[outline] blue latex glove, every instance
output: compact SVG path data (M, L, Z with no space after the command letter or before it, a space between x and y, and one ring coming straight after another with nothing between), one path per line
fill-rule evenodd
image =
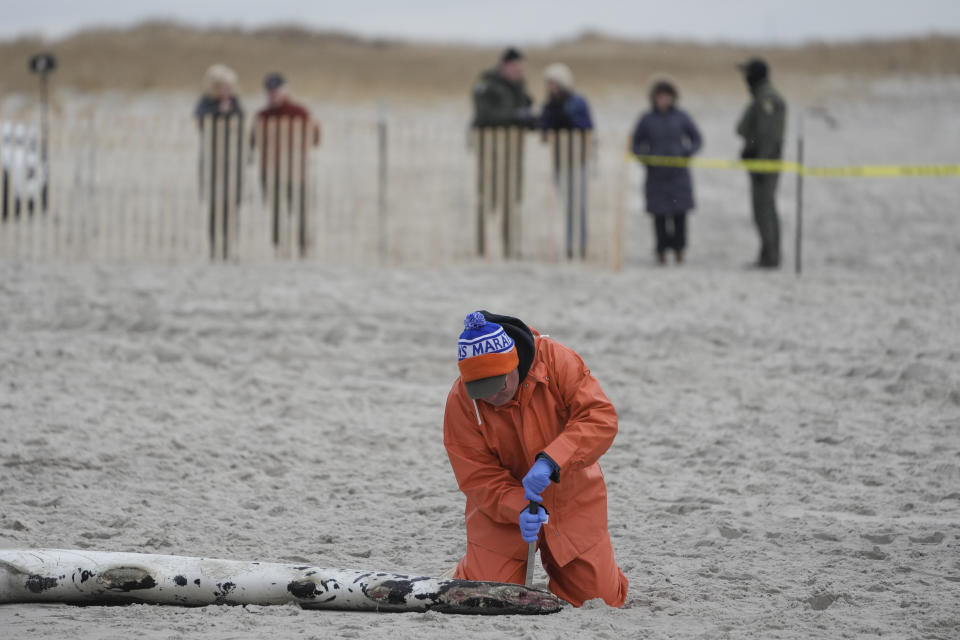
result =
M550 484L550 478L554 470L552 465L546 460L541 458L536 461L521 481L525 491L525 499L537 502L542 504L542 499L540 495Z
M541 507L536 514L531 514L527 508L522 510L519 517L519 523L521 532L521 536L525 542L529 543L537 540L539 531L541 526L548 522L548 515L545 509Z

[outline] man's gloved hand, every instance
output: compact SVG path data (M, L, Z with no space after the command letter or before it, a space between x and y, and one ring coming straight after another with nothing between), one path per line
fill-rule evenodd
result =
M541 505L536 514L531 514L527 508L522 510L519 517L519 523L522 537L525 542L529 543L537 540L540 527L544 524L548 522L548 513Z
M554 469L550 462L543 458L535 460L536 461L521 481L525 491L525 499L541 503L542 499L540 495L550 484L550 479Z

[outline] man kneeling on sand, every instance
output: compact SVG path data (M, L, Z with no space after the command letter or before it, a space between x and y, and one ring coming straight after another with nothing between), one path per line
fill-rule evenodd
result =
M606 488L598 460L613 442L618 429L615 409L579 356L572 350L529 328L516 318L480 311L469 314L458 342L459 376L447 398L444 421L444 443L460 489L466 497L467 552L456 567L455 578L523 584L526 571L528 543L537 542L552 592L577 607L588 599L601 598L610 606L624 605L629 583L615 560L607 525ZM527 508L530 499L543 507L534 515Z

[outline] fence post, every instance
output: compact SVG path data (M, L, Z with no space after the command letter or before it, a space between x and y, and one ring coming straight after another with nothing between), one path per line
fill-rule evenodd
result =
M41 150L40 161L41 171L47 172L46 178L41 185L41 190L39 207L41 212L45 213L47 209L49 170L49 153L48 149L49 127L49 93L48 80L49 70L40 74L41 129L40 134L41 139L40 144Z
M227 117L213 115L214 139L215 147L211 156L214 163L212 203L213 208L212 217L212 244L211 259L217 261L226 259L228 250L226 233L227 221L227 202L229 197L227 185L228 172L226 166L228 152L226 148L227 136Z
M205 238L206 242L200 245L206 249L207 257L211 261L217 258L216 245L217 224L216 217L216 193L218 186L216 174L218 160L216 150L217 146L216 127L217 120L215 114L205 114L204 119L204 136L203 143L205 152L204 165L204 184L203 189L204 197L202 203L204 213L202 218L204 231L202 235L198 235L197 239ZM192 235L196 232L190 224L188 233Z
M493 190L495 165L494 160L494 129L490 127L476 127L479 141L478 150L478 161L479 167L478 176L480 188L478 202L478 257L487 257L489 250L487 239L487 216L493 209Z
M290 124L290 130L291 146L289 152L291 162L289 169L290 183L286 196L291 209L289 213L290 219L290 225L291 259L306 259L306 210L303 196L304 178L304 165L306 158L308 141L305 134L309 124L306 118L292 118Z
M804 168L804 116L801 110L798 119L797 162L796 210L795 237L795 274L800 276L802 269L802 234L803 212L803 190Z
M618 164L617 179L617 187L615 191L616 202L612 208L615 218L611 237L614 243L611 267L617 271L623 271L625 259L625 236L628 201L631 184L629 178L632 162L620 160ZM595 162L599 163L599 154L594 154Z
M493 174L495 213L500 219L500 259L509 258L509 221L508 188L506 182L509 175L508 163L509 157L507 146L507 127L497 126L495 136L495 170Z
M377 186L378 242L378 252L381 265L386 265L388 261L388 240L387 219L388 211L387 207L388 169L388 144L387 107L385 101L379 100L377 108L378 167Z
M242 116L238 114L231 114L227 120L227 137L225 143L225 161L227 174L225 178L225 203L223 233L223 259L228 260L237 258L239 236L239 228L238 195L241 189L240 178L242 167L242 149L243 123Z
M520 225L519 200L517 196L519 185L518 175L519 171L523 130L516 126L506 128L506 142L505 146L506 156L504 182L504 257L511 259L519 259L521 255L520 244Z
M278 133L279 117L267 117L265 121L264 133L265 151L263 158L264 170L266 175L265 184L265 190L269 220L270 253L274 261L279 259L280 234L279 229L280 203L279 195L278 154Z
M589 130L577 129L573 131L575 136L575 174L573 178L576 184L574 205L579 228L579 259L585 261L588 255L587 246L588 239L587 216L587 183L586 166L587 156L586 152L589 135Z
M560 129L558 133L558 137L560 153L559 157L558 170L563 217L565 229L565 256L568 261L572 260L574 256L575 223L573 206L574 194L574 184L572 179L573 167L572 134L570 129Z
M12 232L13 216L10 194L13 188L11 170L14 163L9 162L10 170L2 161L3 156L13 152L5 149L4 133L0 130L0 169L2 169L2 187L0 187L0 254L4 258L12 258L11 254L9 237ZM0 115L0 126L5 122L1 114Z

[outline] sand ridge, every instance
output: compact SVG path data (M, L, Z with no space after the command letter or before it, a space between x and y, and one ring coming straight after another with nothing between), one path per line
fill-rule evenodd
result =
M457 97L466 100L477 74L494 64L500 51L496 47L360 38L349 34L307 30L293 25L247 30L224 28L203 29L167 22L148 22L128 28L84 30L52 43L29 37L0 42L0 54L5 59L25 61L22 66L10 65L0 72L0 86L6 91L35 92L36 80L26 69L26 59L40 50L52 50L61 60L54 77L55 87L84 92L200 91L202 74L209 64L223 62L238 70L242 92L259 92L261 79L268 72L283 70L298 93L312 98L339 99L431 100ZM668 73L678 78L683 86L706 92L728 94L740 90L735 65L753 55L765 55L788 89L807 92L824 74L844 80L898 76L946 77L960 72L960 36L932 36L892 40L826 43L757 48L730 43L704 43L669 41L631 41L588 32L574 38L527 48L532 89L540 95L542 68L560 60L572 66L578 87L597 97L644 87L655 74Z

